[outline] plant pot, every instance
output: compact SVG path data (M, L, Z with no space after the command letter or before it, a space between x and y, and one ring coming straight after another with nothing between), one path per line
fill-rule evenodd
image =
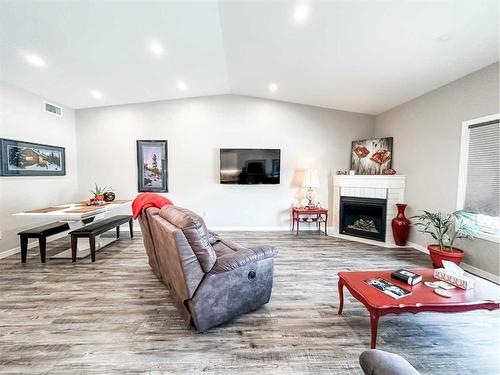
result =
M462 260L464 256L464 252L460 249L453 247L453 252L441 251L440 246L436 244L432 244L427 246L434 268L442 268L443 266L442 261L444 260L452 262L459 265Z
M102 194L98 195L95 195L95 200L98 201L104 201L104 195Z
M404 212L407 205L405 204L396 204L398 210L397 217L393 218L391 224L395 243L399 246L405 246L407 241L410 229L410 222L405 216Z

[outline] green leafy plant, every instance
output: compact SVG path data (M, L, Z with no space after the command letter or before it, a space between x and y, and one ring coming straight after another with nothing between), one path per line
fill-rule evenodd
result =
M472 239L482 230L482 226L478 225L474 214L461 210L445 215L440 212L433 213L424 210L422 215L413 216L412 219L416 218L418 221L414 225L419 232L429 234L438 242L441 251L450 252L454 252L453 247L455 240L463 238Z
M93 189L88 190L95 196L99 196L104 194L107 190L106 191L107 187L106 186L102 187L98 186L96 182L95 184L95 188L92 190Z

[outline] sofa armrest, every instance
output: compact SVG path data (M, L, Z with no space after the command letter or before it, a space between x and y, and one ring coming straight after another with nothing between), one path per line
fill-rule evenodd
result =
M213 245L221 240L218 234L214 232L209 230L207 235L211 246L212 245Z
M273 257L278 254L278 250L272 246L264 245L250 248L242 248L230 254L227 254L217 258L216 262L210 272L214 274L225 272L236 269L261 260Z
M359 361L365 375L419 375L420 373L408 362L402 357L396 354L378 350L368 350L360 354Z

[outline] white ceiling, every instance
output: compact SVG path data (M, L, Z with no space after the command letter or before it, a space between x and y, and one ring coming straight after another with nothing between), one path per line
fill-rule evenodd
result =
M50 2L5 0L1 2L0 25L0 79L72 108L80 108L208 95L234 93L372 114L377 114L497 61L499 52L498 2L494 0L434 1L377 0L357 1L214 1L54 1ZM301 24L292 17L296 4L307 4L310 16ZM46 62L46 67L34 67L26 62L23 53L37 54ZM167 52L162 57L154 56L147 47L150 42L161 43ZM96 99L89 93L94 90L102 92L102 99ZM271 93L267 87L274 81L279 89ZM187 90L178 89L179 82L186 83Z

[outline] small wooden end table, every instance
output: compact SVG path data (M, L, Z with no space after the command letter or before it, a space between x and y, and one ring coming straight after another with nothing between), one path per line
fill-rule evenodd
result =
M296 235L300 234L299 233L299 226L301 222L306 222L308 223L315 222L319 233L321 230L321 223L324 222L324 234L327 235L327 230L328 210L324 208L313 208L293 207L292 210L292 233L295 229L295 223L296 225Z
M474 289L464 290L457 288L450 290L452 294L451 298L442 297L435 293L433 289L424 285L424 281L435 281L432 269L416 269L411 272L422 275L422 283L412 286L394 279L389 275L394 271L388 270L350 272L339 272L338 288L340 301L338 314L342 314L343 306L343 286L347 288L352 295L366 307L370 314L371 332L371 348L375 349L376 345L378 322L380 316L391 314L430 312L455 313L482 309L495 310L500 308L500 287L491 282L469 274L466 275L476 281ZM412 293L404 297L396 299L369 285L364 281L375 278L382 278L398 286L411 291Z

